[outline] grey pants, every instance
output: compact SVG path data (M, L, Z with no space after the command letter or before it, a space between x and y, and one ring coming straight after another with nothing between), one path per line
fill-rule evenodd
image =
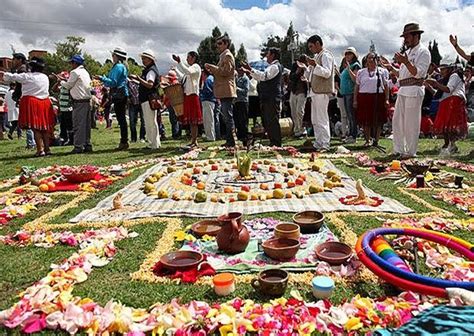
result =
M91 139L91 123L90 102L74 102L73 105L72 117L73 121L74 143L74 148L82 150L86 147L91 147L90 137Z

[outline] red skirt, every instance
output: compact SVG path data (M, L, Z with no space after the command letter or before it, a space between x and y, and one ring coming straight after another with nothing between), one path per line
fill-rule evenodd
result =
M19 127L23 129L46 130L53 130L56 120L53 108L51 102L49 98L44 99L40 99L32 96L25 96L21 97L19 107L19 116L18 121Z
M385 97L384 93L379 93L378 96L374 93L359 93L357 97L357 103L356 118L359 126L366 127L381 126L387 122L387 110L385 106ZM377 102L377 107L374 106Z
M203 119L201 105L200 100L198 95L193 94L191 95L185 95L184 99L183 108L183 114L180 121L184 125L199 125L203 123Z
M434 133L439 135L443 134L447 134L451 137L458 139L464 138L468 134L468 129L466 107L464 99L457 96L452 96L445 99L440 102L433 128Z

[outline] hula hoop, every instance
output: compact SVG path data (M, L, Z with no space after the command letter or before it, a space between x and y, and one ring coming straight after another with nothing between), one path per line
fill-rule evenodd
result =
M389 283L394 285L399 288L416 292L428 295L446 298L448 297L446 290L441 288L429 286L406 280L406 279L398 277L386 271L374 263L363 251L361 247L361 239L359 239L356 245L356 250L359 260L376 275L384 280Z
M454 287L463 288L469 290L474 290L474 282L465 282L436 279L409 272L394 266L389 263L376 254L370 246L371 241L376 237L390 234L414 236L438 243L456 251L473 262L474 258L473 245L463 240L446 234L424 229L406 228L381 228L368 231L360 237L356 245L356 253L363 263L373 272L388 282L406 290L415 290L424 294L446 297L446 293L444 289L450 287Z

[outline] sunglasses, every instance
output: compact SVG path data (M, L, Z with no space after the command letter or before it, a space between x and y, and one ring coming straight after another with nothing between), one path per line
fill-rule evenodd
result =
M225 43L222 42L216 42L216 45L221 45Z

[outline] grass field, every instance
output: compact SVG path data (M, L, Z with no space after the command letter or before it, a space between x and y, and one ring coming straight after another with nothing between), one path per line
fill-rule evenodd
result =
M74 295L91 298L102 304L113 298L133 307L148 307L157 301L166 302L178 297L184 302L192 300L221 301L209 286L154 284L130 280L130 274L138 270L146 255L153 250L164 229L161 223L136 225L133 230L139 233L139 237L118 242L119 253L110 264L103 268L95 269L87 281L75 287ZM93 130L94 153L74 155L69 155L70 147L52 147L53 156L42 158L33 158L34 151L24 149L24 140L6 141L0 142L0 154L1 162L0 180L17 175L19 166L35 166L92 164L102 166L139 159L155 157L168 157L184 153L178 146L186 144L186 140L178 141L164 141L161 149L155 151L144 149L144 143L132 143L129 150L119 152L114 150L118 143L119 133L117 128L105 131L101 125L99 130ZM46 249L32 247L18 248L0 245L1 262L0 267L0 309L6 309L16 302L18 293L48 273L51 263L56 263L71 255L75 249L62 246ZM389 196L420 213L430 211L425 206L401 194L391 181L379 182L365 170L361 170L335 161L336 165L354 178L361 178L366 186L385 196ZM396 289L388 285L374 286L370 283L358 282L346 287L338 286L332 300L336 303L358 294L377 297L396 293ZM142 173L144 169L139 169L123 180L119 181L110 188L96 194L80 204L77 208L70 209L60 216L53 219L53 223L64 223L84 209L92 207L100 200L120 189ZM0 234L10 233L20 229L22 225L60 205L70 201L73 196L54 196L54 202L40 207L38 211L32 211L24 218L16 219L4 227L0 227ZM346 224L358 235L368 229L379 226L381 222L373 217L345 217ZM419 152L421 157L436 157L442 140L421 139ZM460 153L454 157L456 160L473 163L474 159L474 141L470 139L459 143ZM436 206L450 211L460 218L465 218L465 214L453 207L432 199L432 192L426 191L416 195ZM256 296L251 286L241 284L234 295L263 301L267 299ZM384 161L392 160L389 154L382 154L374 149L369 149L368 153L371 157ZM291 214L282 213L269 213L258 216L291 220ZM459 231L456 235L472 242L474 238L473 232ZM311 299L310 286L298 287L305 298ZM390 153L391 141L382 139L381 144ZM287 145L300 146L302 141L294 140L283 142ZM358 144L346 146L352 150L361 150L362 139ZM192 223L193 219L183 217L183 226ZM329 221L328 226L338 235L338 229ZM198 158L207 158L210 151L203 151ZM214 143L201 142L202 147L215 146ZM226 153L220 153L218 157L227 157ZM334 140L333 147L341 144ZM472 179L467 173L458 172Z

